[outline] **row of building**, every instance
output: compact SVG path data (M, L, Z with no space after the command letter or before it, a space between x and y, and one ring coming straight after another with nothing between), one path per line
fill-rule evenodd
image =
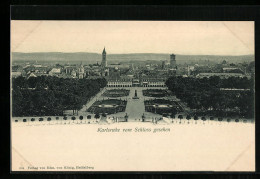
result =
M155 78L147 77L145 78L107 78L107 87L164 87L166 86L165 83L167 79L165 78Z

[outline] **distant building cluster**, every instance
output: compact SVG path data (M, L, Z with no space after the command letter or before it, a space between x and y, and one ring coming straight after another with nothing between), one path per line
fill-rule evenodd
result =
M223 78L236 77L245 77L245 75L240 73L199 73L199 74L195 76L198 78L204 78L204 77L208 78L213 76L217 76L223 79Z
M63 64L50 64L34 62L28 62L21 64L13 63L12 70L12 77L17 78L15 77L22 76L28 78L40 76L55 76L61 78L73 78L77 79L92 78L97 78L104 77L108 80L107 87L132 87L136 86L149 87L161 87L165 86L165 81L171 76L178 76L200 78L215 76L219 76L221 78L227 78L232 76L237 77L246 77L250 78L250 76L254 71L254 64L250 63L239 64L229 63L224 59L221 64L211 63L203 63L197 62L189 64L185 64L177 63L175 54L170 54L168 60L148 61L138 62L126 61L122 60L119 62L112 62L108 63L106 50L104 47L102 54L101 63L98 62L94 64L83 65L83 63L77 64L71 64L67 63Z

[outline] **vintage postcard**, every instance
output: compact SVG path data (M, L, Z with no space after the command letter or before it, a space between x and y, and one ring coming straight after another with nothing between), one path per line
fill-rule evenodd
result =
M11 20L11 112L11 171L18 171L128 171L255 171L255 66L254 21L79 21Z

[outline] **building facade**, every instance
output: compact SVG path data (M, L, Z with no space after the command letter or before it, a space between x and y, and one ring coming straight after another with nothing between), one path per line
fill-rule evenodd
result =
M205 78L203 77L209 78L213 76L217 76L221 78L221 79L225 79L231 77L238 77L242 78L245 77L250 78L250 75L246 75L238 73L198 73L200 74L196 75L196 78Z
M141 80L141 84L139 84L143 87L165 87L166 78L155 78L145 77L147 78L142 78Z
M107 82L107 87L165 87L166 85L165 86L166 79L164 78L111 78L107 79L108 83Z
M108 79L107 80L107 87L132 87L132 79L128 78L118 78L120 79L116 78L110 78Z

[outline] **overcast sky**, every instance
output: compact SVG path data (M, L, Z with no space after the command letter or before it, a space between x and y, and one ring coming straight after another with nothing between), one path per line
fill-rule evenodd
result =
M218 21L153 21L11 21L11 50L14 52L90 52L101 53L105 45L108 54L123 53L170 53L192 55L241 55L254 54L254 21L234 21L230 22Z

